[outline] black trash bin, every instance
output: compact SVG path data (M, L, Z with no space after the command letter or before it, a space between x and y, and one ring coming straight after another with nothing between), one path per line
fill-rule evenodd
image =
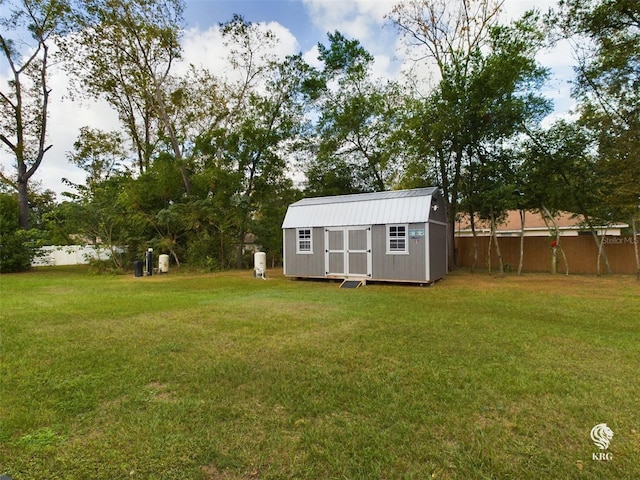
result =
M143 262L141 261L134 261L133 266L134 264L134 276L137 277L142 277L143 275Z

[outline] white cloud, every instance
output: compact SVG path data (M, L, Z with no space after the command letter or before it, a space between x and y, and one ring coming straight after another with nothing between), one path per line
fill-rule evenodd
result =
M228 67L226 60L228 55L228 51L224 46L222 42L222 35L217 27L212 27L204 31L196 29L190 29L185 32L183 39L183 60L177 71L185 72L187 67L191 64L208 68L213 71L218 69L222 70Z
M349 1L329 0L303 0L308 10L311 22L321 31L331 33L337 30L348 38L357 39L367 51L373 55L375 59L372 71L375 78L397 78L401 69L401 62L396 59L396 44L398 40L397 33L385 17L397 2L396 0L353 0ZM327 37L317 39L322 43L327 43ZM318 65L315 56L313 65ZM314 54L318 51L313 49Z
M311 66L321 70L322 67L322 62L318 58L319 54L319 50L317 44L307 51L303 53L302 57L305 62Z
M397 2L396 0L353 0L349 1L331 0L303 0L309 11L311 22L321 30L332 32L337 29L347 36L360 39L363 43L376 38L379 33L379 29L385 22L385 15L389 13Z
M357 39L370 52L374 55L381 52L389 52L396 40L397 35L394 29L384 27L389 23L385 17L392 9L396 2L395 0L354 0L348 1L328 0L303 0L309 12L311 22L321 31L332 33L337 30L347 37ZM318 40L326 43L326 37Z
M276 36L279 40L278 47L276 52L278 56L281 56L295 54L299 52L300 48L298 41L288 28L276 22L269 22L265 27L274 32Z
M180 65L177 65L176 73L184 73L190 64L205 68L217 75L224 75L230 68L228 61L230 49L224 45L223 37L217 26L212 26L206 30L190 29L186 31L183 40L183 59ZM289 29L276 22L265 23L261 22L256 24L260 30L273 32L278 40L274 49L269 52L279 58L298 53L299 45L297 40Z

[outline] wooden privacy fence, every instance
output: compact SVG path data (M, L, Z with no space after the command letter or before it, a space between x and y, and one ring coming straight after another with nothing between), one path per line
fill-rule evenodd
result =
M569 273L592 274L597 273L597 264L598 250L592 235L581 235L561 237L560 244L566 256L569 269ZM607 236L604 240L604 250L608 258L612 273L621 274L636 274L636 265L634 249L634 242L638 242L640 248L640 237L635 238L631 236ZM523 271L544 272L551 272L552 260L552 237L524 237ZM499 244L502 256L507 269L511 271L517 271L520 255L520 237L499 237ZM462 267L471 267L473 263L473 237L456 237L455 242L457 253L457 266ZM487 249L489 245L489 236L477 237L478 247L477 268L486 269L488 264L487 259ZM557 273L565 273L566 268L563 256L558 248L557 257ZM491 244L491 268L498 270L498 260L495 251L495 245ZM601 257L600 273L607 273L605 261Z

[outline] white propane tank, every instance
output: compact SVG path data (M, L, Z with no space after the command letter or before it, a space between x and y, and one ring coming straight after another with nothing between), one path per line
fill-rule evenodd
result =
M161 254L160 256L159 254L159 272L162 273L168 273L169 269L169 255L165 254Z
M256 252L254 255L254 273L255 277L259 277L264 278L266 273L266 252Z

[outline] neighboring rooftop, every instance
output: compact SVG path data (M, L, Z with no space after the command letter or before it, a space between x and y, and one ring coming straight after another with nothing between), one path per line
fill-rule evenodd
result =
M574 236L584 232L590 232L589 228L585 226L583 217L569 212L560 212L554 217L558 228L563 236ZM543 215L538 211L527 211L525 217L524 236L550 236L550 230L553 226L550 221L545 222ZM507 215L503 222L497 226L497 233L501 236L511 236L520 235L521 223L519 211L512 209ZM612 235L617 236L621 234L621 229L629 227L627 223L615 223L608 225L601 225L597 226L599 234ZM469 216L465 215L457 222L455 231L457 236L472 236ZM489 235L490 231L489 222L476 219L475 227L477 235Z

